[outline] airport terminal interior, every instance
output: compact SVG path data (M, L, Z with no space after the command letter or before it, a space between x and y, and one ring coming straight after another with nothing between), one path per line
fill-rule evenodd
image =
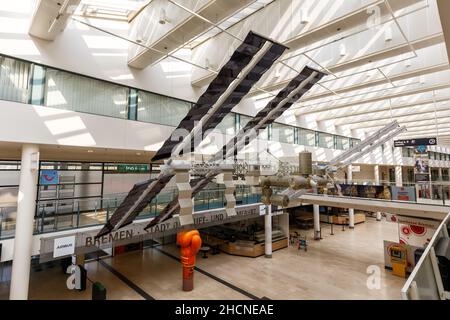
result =
M450 0L1 0L0 5L0 300L450 300Z

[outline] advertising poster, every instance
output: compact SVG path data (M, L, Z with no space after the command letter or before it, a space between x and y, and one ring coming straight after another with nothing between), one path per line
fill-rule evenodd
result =
M343 196L356 197L367 198L380 199L384 199L391 200L391 193L389 187L385 186L360 185L350 185L340 184L341 190Z
M429 159L420 158L416 158L415 161L415 174L429 174Z
M423 248L428 244L435 232L439 225L438 221L410 217L398 216L397 217L399 232L399 241L401 244L405 244L419 247Z
M59 182L59 178L58 171L56 170L42 170L40 175L39 184L42 185L51 185L58 184Z
M407 201L411 201L415 202L416 200L416 192L414 187L398 187L392 186L391 188L392 200Z
M358 189L356 185L351 185L341 184L340 187L341 187L341 191L343 196L354 197L358 197Z

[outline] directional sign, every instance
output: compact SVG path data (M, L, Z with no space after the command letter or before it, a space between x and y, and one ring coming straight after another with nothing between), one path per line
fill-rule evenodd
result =
M413 146L411 147L418 146L437 145L437 139L433 137L434 138L424 138L412 139L398 140L394 141L394 146L397 147L404 147Z

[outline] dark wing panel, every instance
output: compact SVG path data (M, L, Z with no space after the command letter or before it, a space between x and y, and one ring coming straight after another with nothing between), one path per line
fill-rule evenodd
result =
M188 113L178 126L177 129L184 129L189 132L194 128L195 122L200 120L208 111L236 78L244 68L248 65L255 55L263 46L268 40L251 32L247 36L242 44L238 47L229 60L222 68L214 80L210 84L204 93L200 97L197 102ZM153 161L169 158L173 149L179 142L173 141L169 137L155 155L152 160Z
M259 126L259 131L265 129L268 125L272 123L313 87L313 85L319 81L325 74L319 71L313 69L307 66L305 66L303 70L293 79L289 83L285 88L278 93L276 97L271 100L253 119L249 121L243 129L222 148L222 151L218 152L214 157L216 160L224 158L228 150L234 149L234 154L236 154L243 145L241 142L238 147L237 145L239 140L248 134L248 132L258 126ZM282 106L279 106L282 101L289 97L292 92L297 89L301 85L303 85L302 89L296 94L286 103ZM315 76L306 83L304 83L314 72L318 74ZM273 110L276 110L268 119L264 120ZM250 143L250 139L246 139L245 144L246 145ZM252 137L256 137L254 134Z
M136 217L168 183L173 176L174 175L164 175L157 179L151 179L135 185L124 200L116 210L114 213L97 235L96 237L100 237L109 233L114 229L123 227L131 223Z
M217 112L216 112L203 124L202 128L203 132L214 128L222 121L225 116L229 114L236 105L241 102L242 98L247 95L250 90L272 66L275 61L279 58L286 49L282 44L273 43L269 50L267 51L255 66L241 82L225 101ZM191 139L191 153L195 149L202 139Z

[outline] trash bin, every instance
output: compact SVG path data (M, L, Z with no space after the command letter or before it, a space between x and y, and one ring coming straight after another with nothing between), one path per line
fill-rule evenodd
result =
M65 275L67 273L67 269L71 264L72 266L72 257L66 257L68 258L64 258L60 260L62 271Z
M94 284L93 282L92 293L92 300L106 300L106 288L99 282L95 282Z
M414 258L415 264L416 266L421 257L424 251L424 249L416 249L414 252Z

